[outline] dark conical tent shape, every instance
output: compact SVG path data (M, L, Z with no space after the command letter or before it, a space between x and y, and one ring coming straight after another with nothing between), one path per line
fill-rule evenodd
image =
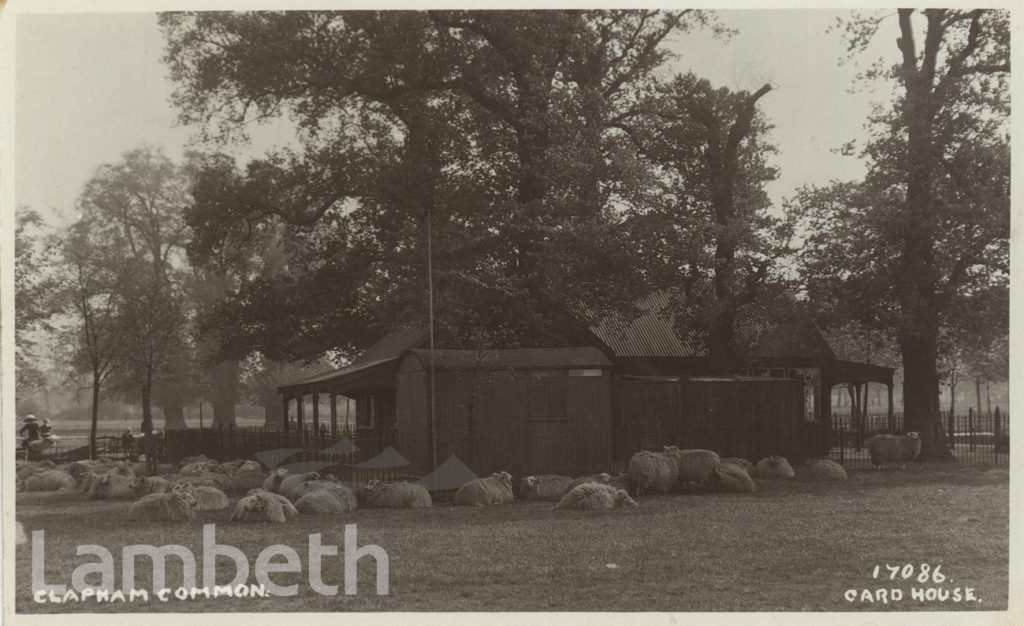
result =
M375 457L362 463L351 465L352 467L371 470L376 469L388 469L406 466L411 463L392 447L388 447Z
M349 455L359 451L361 449L350 439L346 438L325 449L321 450L319 453L337 455Z
M431 473L423 478L416 483L431 491L440 491L456 489L478 477L473 471L454 455L452 455Z
M290 449L276 449L261 451L254 454L255 458L268 468L274 469L285 459L303 450L300 448L292 448Z

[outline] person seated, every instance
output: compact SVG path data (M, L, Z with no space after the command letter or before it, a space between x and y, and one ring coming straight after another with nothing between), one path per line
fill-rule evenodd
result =
M44 438L50 438L52 435L52 427L49 418L44 417L41 424L39 428L41 437Z
M24 419L23 425L19 431L19 434L24 438L22 442L22 447L29 448L31 442L38 440L41 438L40 428L36 418L33 414L29 414Z

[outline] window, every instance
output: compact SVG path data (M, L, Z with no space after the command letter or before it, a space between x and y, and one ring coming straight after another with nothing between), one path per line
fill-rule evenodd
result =
M775 378L785 378L785 368L770 368L770 377Z
M528 410L527 419L532 421L565 420L567 411L566 388L563 383L555 382L541 382L528 385L526 392Z
M377 402L376 396L372 394L365 394L356 398L356 422L357 428L372 428L376 425Z
M569 369L569 377L599 377L603 375L603 370L599 369Z

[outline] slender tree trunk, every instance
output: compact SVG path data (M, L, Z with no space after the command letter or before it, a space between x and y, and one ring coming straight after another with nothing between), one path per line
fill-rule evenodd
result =
M143 415L142 428L144 440L147 471L148 475L155 475L155 459L154 455L155 449L153 433L152 404L151 400L152 384L152 368L147 368L145 379L141 390Z
M89 458L94 460L97 456L97 447L96 443L98 426L98 418L99 400L101 381L98 372L93 372L92 391L91 424L90 432L89 449Z
M950 385L949 415L955 418L956 412L955 413L956 401L956 389L958 377L955 370L951 372L949 385Z
M976 410L979 417L982 413L981 390L980 378L975 375L976 401Z

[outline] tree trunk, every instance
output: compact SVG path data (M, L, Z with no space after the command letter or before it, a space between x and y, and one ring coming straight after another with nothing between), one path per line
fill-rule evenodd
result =
M98 373L94 371L92 385L92 397L91 420L89 447L89 459L96 459L97 455L96 443L98 426L98 420L99 398L101 381Z
M239 363L236 359L218 363L210 372L213 385L211 402L213 406L213 418L212 427L217 428L223 426L236 425L236 405L238 394Z
M918 431L922 441L920 461L953 461L954 457L948 447L943 444L943 433L939 403L939 378L936 365L937 359L934 342L903 339L901 343L904 371L904 403L905 407L904 430L908 432Z
M980 416L982 413L981 390L980 379L975 375L976 401L976 413Z
M949 415L955 418L956 413L955 408L956 396L957 376L954 370L950 376L950 382L949 380L950 390Z
M187 428L184 416L184 404L178 399L165 399L160 405L165 417L165 423L164 430L181 430Z
M144 438L147 473L154 476L156 472L156 462L154 454L155 450L155 443L153 435L153 426L151 401L152 385L152 369L148 368L142 388L142 407L143 411L142 430Z
M273 396L267 394L263 396L262 406L264 410L264 427L270 429L281 429L283 415L282 413L283 407L280 398L275 395Z

